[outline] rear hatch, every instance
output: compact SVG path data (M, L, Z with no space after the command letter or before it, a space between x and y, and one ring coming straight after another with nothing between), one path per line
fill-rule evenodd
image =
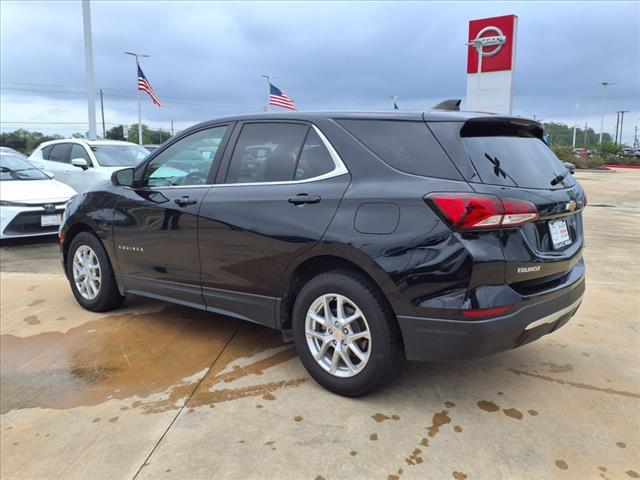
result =
M542 140L543 127L536 122L506 117L475 117L464 122L426 122L475 192L499 197L505 207L511 199L516 203L527 202L533 206L538 215L530 221L512 228L501 228L500 239L505 258L505 281L523 295L530 295L552 287L561 280L581 258L583 235L581 211L587 202L584 192L563 164Z

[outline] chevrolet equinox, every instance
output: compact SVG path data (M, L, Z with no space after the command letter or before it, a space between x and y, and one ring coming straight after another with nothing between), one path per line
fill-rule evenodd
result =
M281 330L285 340L293 340L302 363L314 379L328 390L351 397L365 394L393 379L404 359L430 361L467 359L522 346L560 328L576 313L585 290L582 215L586 202L584 191L544 142L542 124L520 118L459 111L450 101L427 113L269 113L225 118L196 125L155 150L139 165L114 172L111 179L71 198L60 229L61 258L75 299L87 310L104 311L120 307L126 295L141 295L229 316Z

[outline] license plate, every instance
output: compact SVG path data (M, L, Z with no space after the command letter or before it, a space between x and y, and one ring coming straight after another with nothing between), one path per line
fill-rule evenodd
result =
M41 218L41 226L44 227L52 226L56 226L60 225L61 221L61 214L56 214L52 215L42 215Z
M571 244L572 241L566 221L563 219L549 221L549 227L552 243L554 249L559 249L566 246Z

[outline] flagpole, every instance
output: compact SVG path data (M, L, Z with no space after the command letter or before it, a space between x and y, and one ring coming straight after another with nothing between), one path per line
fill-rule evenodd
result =
M138 88L137 92L138 112L138 136L139 144L141 147L143 143L142 140L142 107L141 96L140 94L141 92Z
M270 107L271 83L272 80L277 78L277 77L269 75L260 75L263 77L267 80L268 92L266 104L265 108L265 112L266 112L270 111Z
M138 72L136 72L136 87L137 91L138 113L138 140L139 145L143 145L142 128L142 104L141 99L140 90L138 86ZM124 52L125 54L130 55L135 57L136 65L137 69L139 69L139 58L146 58L150 57L150 55L134 53L132 52Z

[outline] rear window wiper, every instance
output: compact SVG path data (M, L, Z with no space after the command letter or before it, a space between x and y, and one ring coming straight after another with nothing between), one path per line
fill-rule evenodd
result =
M569 171L568 171L564 174L560 174L554 177L550 182L551 185L554 186L564 181L564 180L567 176L569 173Z
M493 170L495 175L499 177L502 175L506 180L507 176L507 175L505 171L501 168L499 159L496 157L491 157L488 153L484 153L485 158L486 158L493 164L494 168Z

